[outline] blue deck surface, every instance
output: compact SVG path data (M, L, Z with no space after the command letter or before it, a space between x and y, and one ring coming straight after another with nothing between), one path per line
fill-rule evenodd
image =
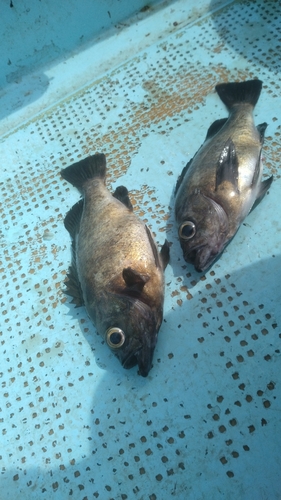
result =
M154 5L138 14L145 3L136 1L131 11L123 11L100 33L86 25L87 43L75 46L75 36L83 31L75 12L66 14L77 29L66 45L57 33L58 57L52 51L45 60L31 59L31 45L24 64L24 45L13 55L18 58L12 77L9 64L1 91L1 136L0 319L1 381L0 412L0 500L91 500L163 500L174 498L181 500L281 500L281 306L281 273L280 162L281 152L280 57L281 7L277 1L189 2L180 0ZM108 168L107 185L113 190L122 183L129 189L136 213L150 226L159 245L167 238L171 244L171 261L166 270L165 311L151 371L146 379L138 376L136 367L126 372L98 335L83 307L76 310L62 291L71 257L69 236L63 225L64 215L79 198L79 192L60 177L60 169L97 151L106 153ZM224 253L206 274L198 274L183 259L173 215L175 185L179 173L203 142L210 123L228 114L213 88L219 82L256 78L263 80L263 89L255 111L255 123L268 122L263 152L265 177L273 173L274 181L266 198L247 218ZM31 25L26 12L15 0L4 18L8 39L16 25L8 25L14 8L24 31L30 34ZM49 32L49 38L62 13L60 3ZM31 19L36 20L40 14L30 6ZM107 0L108 10L117 3Z

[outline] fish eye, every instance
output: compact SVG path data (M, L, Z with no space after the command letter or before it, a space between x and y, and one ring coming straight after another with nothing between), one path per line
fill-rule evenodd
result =
M188 240L193 238L196 233L196 227L194 223L190 221L184 221L180 226L178 231L179 235L179 237L185 240Z
M109 347L116 349L120 348L124 343L125 341L125 336L124 332L120 329L116 327L110 327L106 332L106 341Z

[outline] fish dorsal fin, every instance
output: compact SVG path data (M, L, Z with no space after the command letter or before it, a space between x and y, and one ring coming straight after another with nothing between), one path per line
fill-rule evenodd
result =
M217 165L216 176L216 191L222 182L227 181L231 183L237 193L239 192L238 185L238 160L234 143L231 139L228 139L225 145L221 154Z
M145 225L146 232L148 237L149 241L153 254L155 262L156 267L160 268L161 266L160 258L159 257L159 253L152 235L151 232L147 226Z
M72 263L69 269L69 273L67 275L68 280L65 282L66 288L64 291L67 295L70 295L73 299L70 303L74 303L76 307L82 306L84 303L82 291L78 276L76 264L76 241L75 237L79 232L81 218L83 210L83 205L84 201L82 199L74 205L67 214L64 221L64 224L67 230L70 234L72 238Z
M269 178L260 183L260 185L258 193L255 201L251 209L251 213L254 209L260 202L263 198L270 187L273 180L273 176L270 176Z
M130 267L128 267L123 269L123 278L128 288L135 291L140 292L143 290L144 286L148 281L150 279L149 275L140 273L136 270Z
M265 121L264 123L257 125L257 129L260 135L260 141L261 145L263 144L264 140L265 131L268 125Z
M176 186L175 189L175 194L176 194L181 184L186 173L192 162L193 158L186 164L186 165L183 169L177 180Z
M133 211L133 207L130 200L128 191L126 187L124 186L118 186L113 194L113 198L114 197L124 204L130 211Z
M79 231L80 223L83 211L83 207L84 203L83 199L82 199L74 205L65 216L64 223L65 227L70 234L73 239L76 235Z
M205 140L212 138L224 125L227 122L228 118L223 118L225 119L219 119L214 121L210 126L207 132L206 138Z
M67 281L65 281L66 289L64 289L64 293L72 297L72 299L71 303L75 303L75 307L79 307L84 305L84 301L81 286L78 277L77 270L75 262L75 258L73 255L73 264L71 265L69 269L69 273L67 275Z

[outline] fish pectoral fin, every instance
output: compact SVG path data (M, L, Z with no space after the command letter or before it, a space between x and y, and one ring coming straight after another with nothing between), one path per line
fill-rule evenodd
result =
M205 140L212 138L223 126L226 122L227 122L228 118L223 118L225 119L219 119L214 121L209 128L207 132L206 138Z
M130 211L133 211L133 207L129 197L129 194L127 188L124 186L118 186L113 194L113 196L126 206Z
M136 270L135 270L130 267L123 269L123 278L128 288L133 290L136 291L140 292L142 291L145 284L149 281L150 277L149 275L140 273Z
M256 199L252 207L250 212L252 212L255 208L258 205L265 195L270 187L273 180L273 175L267 179L262 182L261 182L258 194Z
M71 303L75 303L75 307L79 307L84 305L84 303L82 291L78 277L77 273L76 266L70 266L69 271L67 275L67 281L65 282L66 288L64 291L64 293L72 297L72 299Z
M216 184L215 189L216 191L222 182L226 181L230 182L233 186L236 192L239 193L238 184L238 159L233 141L229 138L226 142L218 162L216 172Z
M169 262L170 258L170 245L168 241L167 242L167 238L161 248L160 252L160 256L162 263L163 269L165 270Z
M264 140L265 131L268 125L265 121L264 123L257 125L257 129L260 135L260 141L261 145L263 144Z
M82 199L74 205L65 216L64 223L65 227L70 234L73 239L76 235L79 231L80 223L83 211L83 199Z

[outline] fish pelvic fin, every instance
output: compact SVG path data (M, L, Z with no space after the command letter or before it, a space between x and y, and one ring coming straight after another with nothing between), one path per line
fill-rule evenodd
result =
M129 197L129 194L127 188L123 186L118 186L120 187L117 187L113 194L113 198L114 197L124 204L130 211L133 211L133 207Z
M241 103L246 103L255 106L259 98L261 92L262 86L262 81L257 79L240 82L233 82L217 84L215 88L220 98L229 110L234 106Z
M76 235L79 231L81 219L83 211L83 207L84 203L83 199L82 199L74 205L65 216L64 223L65 227L70 234L73 239L74 239Z
M215 190L225 181L230 182L237 193L239 193L238 184L238 158L236 152L235 146L232 140L228 139L226 142L218 162L216 172L216 183Z
M96 178L101 178L105 180L106 172L106 159L105 155L101 153L96 154L83 159L78 162L74 163L61 171L61 176L70 183L77 188L81 189L86 182L91 179Z
M262 151L260 149L260 152L257 163L256 164L255 169L253 175L251 186L252 188L256 187L256 186L260 179L260 175L262 166L262 158L261 160L262 155Z
M252 212L255 208L261 201L262 200L269 189L273 180L273 175L267 179L261 182L259 189L258 194L254 203L252 207L250 212Z

